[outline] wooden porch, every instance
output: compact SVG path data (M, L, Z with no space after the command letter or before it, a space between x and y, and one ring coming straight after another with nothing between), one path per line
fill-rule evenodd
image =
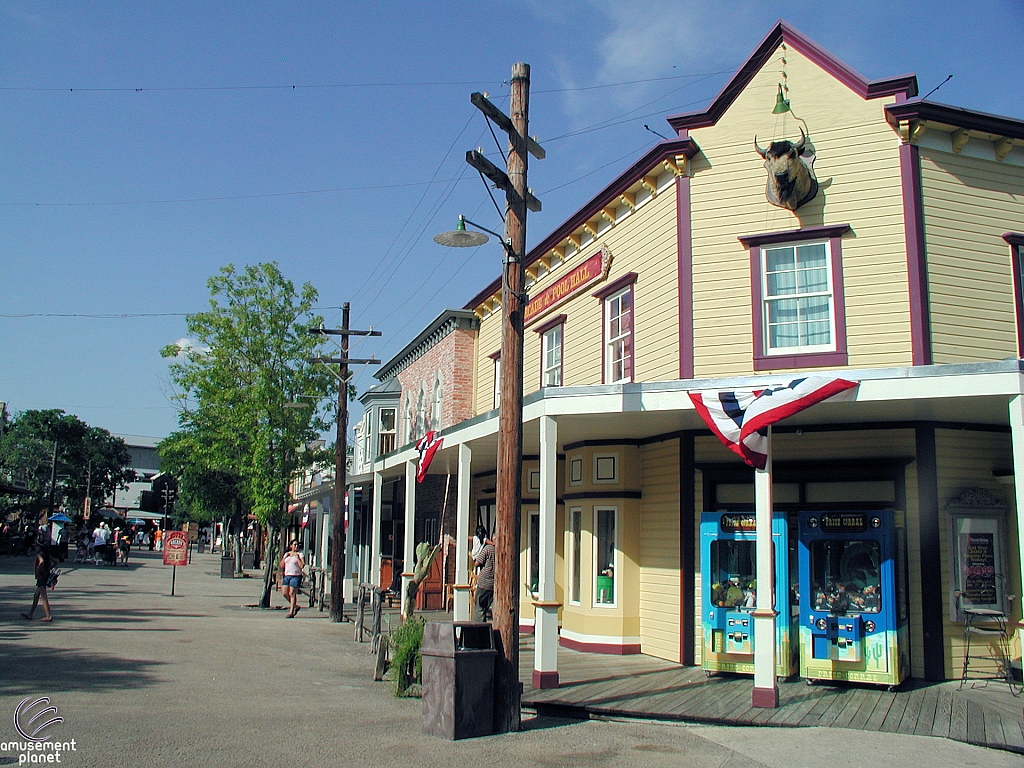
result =
M893 693L874 686L850 684L809 686L801 680L780 683L780 706L776 709L751 708L752 678L726 675L707 678L701 668L688 668L643 655L619 656L580 653L560 647L558 654L559 688L543 690L532 688L533 636L521 635L520 676L524 684L523 707L538 712L582 717L605 716L674 720L723 725L799 727L834 727L940 737L1024 754L1024 697L1013 697L1006 682L998 681L970 682L958 691L959 680L933 684L911 679Z

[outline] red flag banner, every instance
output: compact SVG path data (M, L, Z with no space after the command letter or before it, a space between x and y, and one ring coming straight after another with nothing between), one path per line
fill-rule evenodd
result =
M419 453L419 460L416 478L418 483L422 483L426 476L431 462L435 453L443 445L443 438L439 437L436 431L430 430L416 443L416 448Z
M727 448L742 457L747 464L763 470L767 462L767 443L766 428L815 404L856 386L859 383L836 377L815 376L791 381L786 385L757 390L718 392L689 392L689 397L705 423Z

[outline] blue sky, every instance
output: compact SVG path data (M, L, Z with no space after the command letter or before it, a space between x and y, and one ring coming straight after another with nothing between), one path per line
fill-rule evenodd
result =
M870 79L916 72L923 95L953 74L931 100L1024 119L1024 68L1021 64L1024 1L1010 0L815 3L567 0L542 2L289 2L120 3L0 1L0 397L12 410L57 407L114 432L164 437L178 425L166 365L157 351L185 335L183 313L202 311L208 299L205 281L223 265L277 260L290 280L315 284L328 322L338 323L342 301L352 302L352 325L384 332L353 347L353 356L388 360L445 307L459 307L499 274L498 248L446 250L433 244L432 234L452 227L459 213L500 231L500 219L478 177L464 162L465 151L480 146L500 164L492 137L468 95L480 89L506 109L510 66L520 60L532 65L531 129L548 152L546 161L531 161L529 181L545 208L528 219L529 242L537 242L654 143L669 132L664 116L705 107L780 17ZM360 392L373 383L371 368L355 378Z

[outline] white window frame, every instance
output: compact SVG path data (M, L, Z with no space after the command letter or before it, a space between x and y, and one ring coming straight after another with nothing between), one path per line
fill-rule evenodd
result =
M561 386L563 382L563 374L562 361L564 324L560 323L545 331L542 335L542 387Z
M492 407L495 409L499 407L501 396L501 359L499 355L494 358L493 374L494 372L493 393L493 403Z
M397 446L397 422L398 416L397 409L393 407L382 407L377 410L377 446L378 450L376 456L382 455L394 450ZM384 429L383 418L385 411L391 411L392 415L393 425L391 430ZM391 435L392 447L389 451L384 451L383 447L384 437Z
M443 387L440 375L436 375L434 381L432 390L431 403L430 424L429 429L439 431L442 429L443 411Z
M618 545L619 525L618 521L619 511L617 506L604 505L593 507L593 538L592 555L593 573L592 586L593 590L592 599L592 607L613 609L618 607L621 578L621 565L620 551ZM599 602L598 578L605 567L599 554L600 540L599 518L602 512L611 512L613 516L612 567L613 588L612 589L612 602Z
M604 298L604 326L603 331L604 353L604 383L612 383L629 382L633 380L634 368L633 330L635 319L635 308L633 298L633 286L629 285ZM622 300L624 296L629 296L629 312L621 312ZM621 375L616 376L615 372L616 366L621 366ZM613 334L613 327L618 321L618 332ZM623 318L629 318L627 323L622 322Z
M581 605L582 579L582 536L583 522L582 507L570 507L568 515L568 529L569 533L566 582L569 603L575 605Z
M760 246L760 262L762 294L760 298L762 318L763 348L765 356L785 356L797 354L808 354L837 351L836 299L831 241L828 237L823 239L805 240ZM770 303L792 300L805 300L815 298L828 298L828 308L829 344L799 344L784 347L772 346L771 342ZM811 246L824 246L824 259L827 278L827 290L780 294L775 297L769 295L769 278L768 267L769 253L787 249L793 249L795 257L799 250Z
M569 484L573 486L583 485L583 456L574 456L569 458Z
M619 481L619 457L617 453L596 453L593 457L593 484L617 484ZM607 470L609 459L611 463L611 477L600 478L599 469Z

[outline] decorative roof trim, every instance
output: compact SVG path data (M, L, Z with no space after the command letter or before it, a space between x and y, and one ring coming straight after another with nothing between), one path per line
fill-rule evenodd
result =
M679 114L667 118L668 123L682 136L689 130L714 125L756 75L770 59L780 44L785 43L798 51L863 98L871 99L895 95L899 98L911 98L918 94L917 76L910 74L879 80L869 81L821 47L786 23L780 20L726 85L706 110Z
M682 137L666 140L658 143L622 173L539 243L529 250L524 261L524 266L530 266L597 215L610 203L650 171L668 158L683 155L691 160L701 149L691 138ZM466 303L465 309L475 309L502 288L500 276Z
M425 328L421 333L385 364L374 374L374 378L383 381L396 375L404 370L452 332L459 329L479 329L479 318L471 311L466 310L446 309Z
M886 105L885 110L888 121L896 127L900 121L913 120L926 120L968 130L972 130L1015 139L1024 139L1024 120L1016 119L967 109L945 104L914 99L906 102Z
M737 236L741 243L748 248L769 244L797 241L802 241L811 239L840 237L850 230L850 225L846 223L840 224L808 227L802 229Z

